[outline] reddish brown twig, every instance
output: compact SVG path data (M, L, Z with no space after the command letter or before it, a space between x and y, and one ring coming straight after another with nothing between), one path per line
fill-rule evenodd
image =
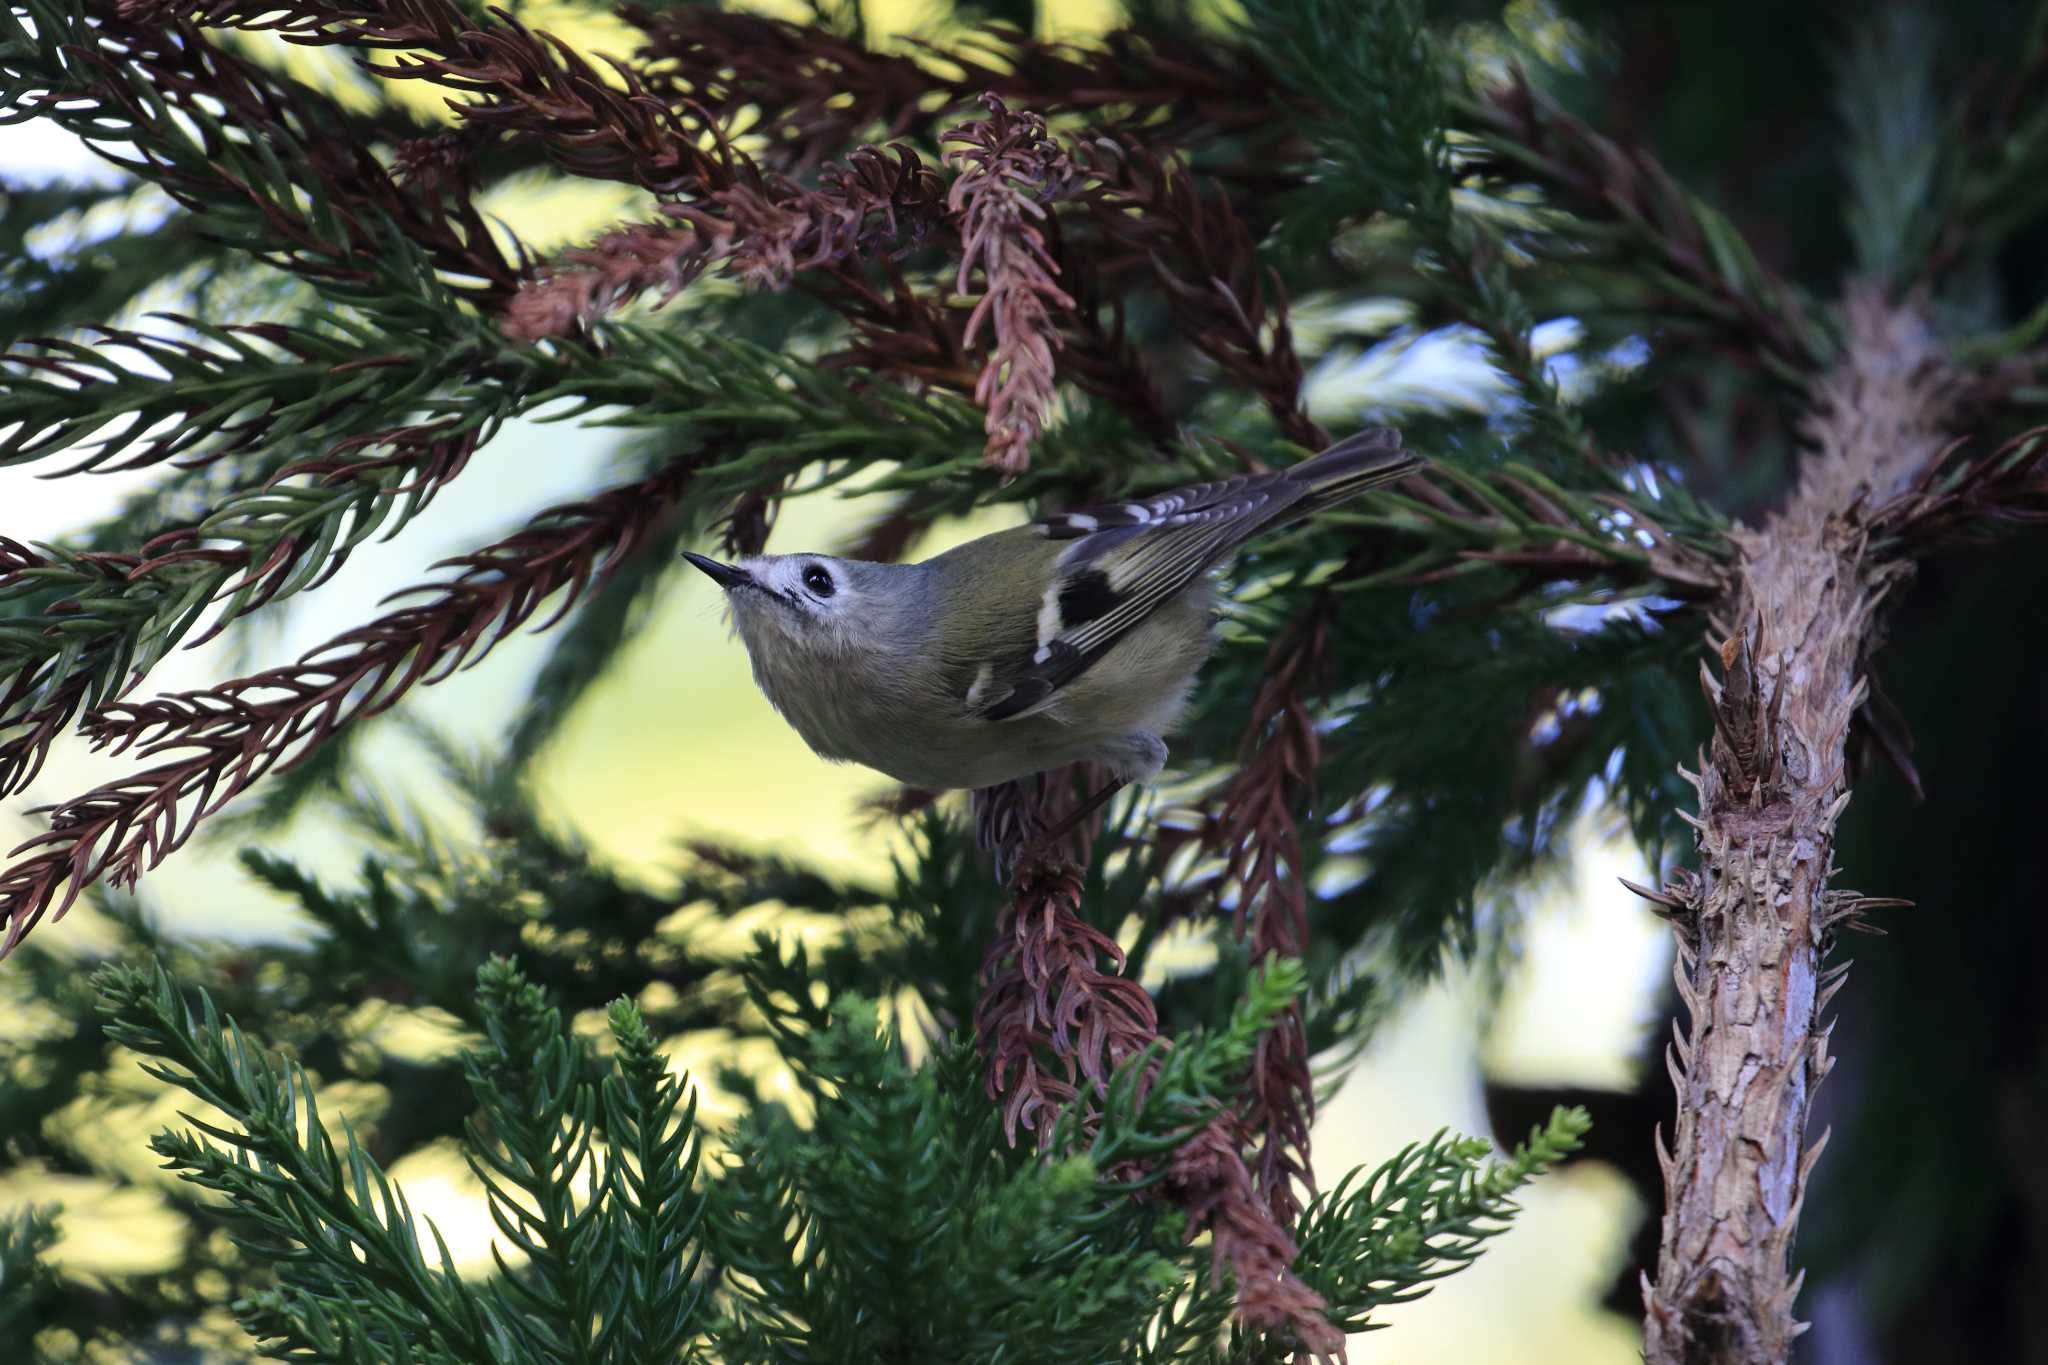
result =
M954 107L985 92L1046 114L1086 112L1099 127L1139 129L1156 142L1182 142L1216 134L1244 137L1269 131L1276 141L1290 135L1273 102L1273 82L1248 54L1197 32L1143 36L1119 29L1088 48L1038 41L1014 28L995 24L916 57L873 52L856 42L787 21L705 7L649 9L629 4L619 12L647 36L639 54L651 88L732 122L755 110L775 110L779 135L771 152L782 169L797 170L829 160L863 137L931 138ZM1272 159L1250 156L1241 168L1248 184L1269 184Z
M328 102L273 77L208 40L191 24L165 15L185 12L185 6L113 6L94 0L100 46L75 53L93 95L142 125L162 119L164 106L193 115L191 126L205 153L197 157L172 153L147 140L133 146L140 170L203 219L242 199L264 217L276 246L256 253L274 264L320 280L368 280L377 274L390 250L389 230L422 248L457 291L483 303L510 293L518 275L466 193L430 192L417 180L417 157L402 174L385 168L362 139L347 135L348 120ZM296 196L245 177L247 161L232 130L260 127L288 153Z
M1898 540L1903 547L1918 553L1990 539L2007 528L2048 521L2048 428L2037 428L2019 434L1986 454L1972 457L1966 442L1956 441L1922 469L1906 487L1870 512L1873 534Z
M212 579L202 602L221 604L211 625L189 643L202 644L238 619L264 606L284 591L315 588L347 561L353 544L327 540L316 523L271 536L259 559L250 540L225 546L202 525L187 525L154 537L136 554L92 554L69 557L61 566L46 555L0 538L0 591L47 582L53 569L71 575L102 573L106 587L156 581L161 596L149 605L173 643L182 628L168 618L194 570ZM87 634L72 619L87 609L84 586L73 583L74 595L48 607L44 656L17 664L0 704L0 793L18 792L37 775L52 745L84 707L134 683L144 670L135 655L141 623L128 612L104 621L100 630ZM370 484L383 471L403 469L404 481L363 494L361 518L371 503L406 497L415 511L461 471L480 439L479 430L449 432L437 422L355 437L338 444L328 456L288 466L267 487L305 476L331 486L360 481ZM373 459L345 459L346 454L381 446L388 452ZM260 528L264 514L260 507L243 525ZM294 513L286 508L272 512L290 523ZM318 568L309 565L307 556L324 556Z
M1048 1137L1057 1113L1071 1104L1095 1105L1114 1069L1159 1042L1156 1010L1142 986L1120 975L1123 955L1109 937L1079 917L1082 867L1040 835L1060 814L1045 804L1045 777L975 794L984 843L996 845L999 863L1010 867L1011 899L1002 912L983 969L983 994L976 1011L976 1032L988 1069L989 1094L1004 1105L1005 1130L1013 1143L1020 1128ZM1342 1358L1344 1337L1324 1316L1324 1302L1290 1268L1299 1250L1286 1226L1259 1196L1242 1154L1242 1124L1227 1110L1190 1136L1168 1159L1164 1191L1189 1216L1189 1237L1209 1232L1216 1266L1230 1268L1236 1285L1238 1319L1246 1325L1287 1331L1301 1350L1323 1360Z
M1059 267L1048 252L1042 227L1049 204L1074 192L1080 173L1034 112L1011 113L996 95L982 96L990 116L947 130L942 140L961 144L945 154L948 162L962 169L949 192L948 205L957 217L961 249L956 290L968 296L976 269L982 276L982 290L967 324L964 342L971 349L984 323L994 334L974 395L987 412L986 464L1010 478L1028 468L1031 444L1044 429L1055 395L1053 351L1063 343L1052 313L1073 309L1073 300L1057 283Z
M604 71L553 36L534 32L500 9L489 27L476 27L461 7L446 0L362 0L358 3L273 4L246 0L131 0L124 8L129 15L176 16L200 25L279 33L288 43L313 46L337 45L391 54L388 62L368 66L384 78L425 80L464 97L448 103L465 126L481 134L533 138L562 166L581 176L630 182L662 195L724 188L734 182L735 155L715 122L685 103L674 104L650 94L635 69L608 59Z
M1320 760L1320 745L1305 696L1323 662L1329 603L1323 597L1271 646L1242 746L1239 770L1216 802L1217 818L1206 833L1209 847L1223 853L1227 864L1219 886L1235 892L1237 932L1247 938L1255 962L1272 953L1299 959L1306 947L1308 929L1302 846L1292 807L1311 789ZM1256 1184L1280 1223L1290 1226L1303 1208L1296 1186L1314 1194L1315 1182L1308 1155L1315 1102L1302 1009L1298 1002L1262 1037L1251 1068L1245 1126L1257 1138Z
M1250 232L1224 192L1134 142L1100 138L1079 150L1078 159L1090 182L1075 199L1088 231L1068 234L1076 252L1092 258L1105 284L1123 283L1139 272L1149 273L1162 289L1183 337L1216 362L1222 373L1259 395L1287 438L1314 450L1328 443L1328 435L1307 416L1302 404L1303 369L1292 343L1284 292L1260 265Z
M821 173L818 188L808 188L780 175L762 177L747 166L733 183L692 202L663 205L667 221L632 225L607 233L590 247L566 252L563 265L546 267L524 284L504 314L508 332L527 338L572 335L627 300L656 289L665 304L708 267L721 263L755 287L783 290L799 272L840 265L887 246L908 248L944 222L944 186L939 176L907 148L863 148Z
M683 460L652 476L544 514L518 534L452 562L462 570L452 581L407 592L430 597L345 633L292 664L212 688L139 703L118 703L88 715L83 730L97 748L176 758L51 808L50 829L13 850L21 858L0 875L0 913L9 923L4 953L53 907L60 916L87 886L103 877L129 883L188 839L193 828L273 768L290 768L348 723L390 707L414 685L436 682L487 651L527 620L551 597L560 596L557 618L623 559L681 493L696 465Z

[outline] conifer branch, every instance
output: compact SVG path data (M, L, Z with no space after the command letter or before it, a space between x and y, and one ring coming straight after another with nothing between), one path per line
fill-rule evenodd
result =
M1557 108L1516 69L1508 80L1461 107L1477 121L1477 131L1496 161L1480 169L1505 179L1528 175L1557 194L1574 210L1618 223L1658 260L1658 267L1641 273L1663 288L1669 309L1695 313L1747 347L1775 374L1796 384L1827 362L1835 346L1790 287L1761 263L1729 220L1679 185L1648 152L1613 141Z
M948 162L960 170L948 194L948 208L958 217L961 252L954 292L967 296L978 266L984 287L967 320L963 344L971 349L984 323L993 335L974 396L987 412L987 464L1006 478L1028 468L1032 443L1045 426L1055 394L1054 351L1062 342L1051 311L1073 309L1074 301L1056 282L1059 271L1037 222L1046 218L1048 204L1075 192L1080 172L1035 113L1012 114L998 97L982 97L990 115L942 133L942 141L962 144L946 152Z
M619 1233L616 1255L629 1284L635 1287L612 1322L616 1356L627 1361L672 1359L687 1340L707 1286L699 1275L704 1250L699 1235L707 1200L694 1186L702 1149L696 1138L696 1095L673 1073L637 1009L622 997L608 1008L608 1023L618 1047L614 1072L601 1084L606 1133L611 1149L607 1194L617 1214Z
M26 1206L0 1215L0 1330L26 1340L30 1335L43 1302L56 1296L58 1277L53 1267L43 1258L59 1239L55 1219L58 1210L51 1206Z
M450 104L464 126L482 134L535 139L565 169L584 177L625 181L659 194L720 189L733 185L740 166L716 125L688 106L672 108L650 95L633 67L609 60L605 71L551 35L535 33L505 12L483 25L451 0L372 0L368 3L291 0L279 5L243 0L131 0L126 12L139 17L177 17L202 26L277 33L287 42L310 46L341 46L391 54L386 62L365 62L370 72L389 79L425 81L466 97Z
M0 565L0 591L72 602L66 622L0 636L0 661L16 660L0 710L10 732L0 750L0 777L17 784L32 778L51 742L87 707L87 738L120 751L139 743L149 756L191 746L198 752L57 808L57 828L17 850L34 853L0 878L0 906L10 917L10 945L54 903L61 909L102 873L128 880L185 841L176 806L196 798L203 819L272 769L298 764L348 718L380 712L416 681L439 676L434 658L480 648L498 607L524 618L536 604L524 594L568 587L574 598L599 560L608 575L661 520L662 509L682 494L681 472L704 466L706 498L782 475L809 460L889 442L920 485L951 464L971 468L962 445L972 410L886 392L858 392L822 372L729 343L697 346L680 338L613 328L608 339L632 338L623 362L574 348L507 361L501 388L479 391L452 424L430 423L379 434L389 453L301 462L279 477L301 478L232 495L206 523L161 537L143 555L93 556L19 549ZM410 608L351 633L300 664L176 700L111 706L111 699L218 605L222 621L312 584L395 513L401 520L462 466L473 443L501 411L522 411L566 397L617 406L629 422L665 420L715 442L728 459L678 459L672 472L620 488L533 531L460 561L468 570L432 625ZM1065 443L1054 443L1049 478L1075 457ZM582 567L555 561L560 542L571 544ZM581 518L598 522L589 540L569 529Z
M518 276L468 196L432 196L408 187L378 160L332 103L285 83L208 41L184 22L135 23L110 0L19 0L0 15L0 116L40 116L100 145L106 159L161 187L206 222L209 231L258 259L305 276L349 301L416 320L433 318L438 298L416 279L392 278L421 258L443 273L456 294L481 301L509 294ZM133 150L127 157L105 149L110 142Z
M1951 547L1986 542L2010 527L2034 525L2048 519L2048 428L2036 428L2017 435L1983 455L1974 455L1968 442L1958 440L1925 466L1910 485L1870 512L1873 536L1889 543L1887 548L1912 557Z
M1578 1149L1591 1124L1584 1109L1559 1109L1504 1161L1491 1161L1491 1143L1443 1134L1407 1148L1368 1175L1356 1171L1313 1202L1301 1221L1303 1263L1315 1266L1314 1281L1331 1303L1343 1305L1342 1327L1350 1333L1371 1329L1370 1314L1379 1307L1422 1297L1438 1277L1475 1260L1513 1212L1512 1195L1536 1175Z
M1169 164L1137 142L1100 138L1080 149L1077 159L1092 181L1078 199L1086 214L1087 234L1075 233L1072 255L1094 257L1105 280L1121 280L1146 269L1161 288L1183 334L1235 382L1258 394L1286 439L1315 450L1329 443L1327 434L1305 414L1302 398L1303 369L1292 345L1285 294L1276 276L1261 265L1250 232L1228 196L1179 165ZM1270 284L1276 293L1269 327L1265 291Z
M195 827L275 767L291 767L346 724L387 709L415 684L437 682L495 646L559 593L557 618L613 569L688 485L697 465L685 458L646 478L621 485L588 501L558 507L506 540L451 562L462 570L451 582L410 590L429 598L340 635L292 664L204 690L139 703L116 703L88 714L83 731L98 749L181 756L53 807L50 829L21 844L0 883L0 915L7 917L9 949L53 906L60 916L87 886L103 877L127 884L185 842Z
M188 214L178 209L158 217L148 200L127 183L114 188L57 186L28 187L9 174L0 173L0 241L24 242L44 224L118 215L124 227L95 242L55 251L21 252L0 263L0 337L19 338L62 334L130 312L153 285L170 275L218 267L226 253L219 243L202 237Z
M1788 1257L1810 1174L1827 1139L1804 1139L1814 1090L1832 1067L1824 1012L1843 975L1822 965L1836 936L1881 902L1831 888L1836 824L1849 799L1847 748L1851 723L1868 694L1867 663L1880 638L1879 606L1909 569L1873 541L1871 513L1922 480L1943 451L1951 383L1918 313L1857 292L1846 300L1849 346L1841 365L1819 381L1805 432L1811 448L1796 493L1760 530L1735 535L1740 554L1721 616L1720 679L1703 670L1701 680L1714 714L1714 738L1697 775L1699 872L1683 872L1656 898L1679 937L1677 981L1691 1024L1667 1057L1680 1102L1669 1148L1660 1143L1666 1198L1656 1282L1645 1280L1646 1356L1655 1365L1785 1361L1801 1330L1791 1311L1803 1277L1791 1274Z
M202 991L195 1014L161 967L109 967L95 979L109 1034L144 1055L149 1072L224 1111L229 1128L191 1119L192 1130L156 1135L151 1145L181 1177L224 1198L238 1220L236 1240L276 1271L276 1282L234 1305L243 1327L275 1353L324 1359L418 1360L443 1365L488 1361L517 1365L563 1360L628 1365L662 1358L704 1329L696 1314L703 1288L689 1285L703 1200L689 1190L697 1151L691 1108L679 1108L683 1090L628 1001L614 1001L608 1015L619 1053L601 1081L614 1159L580 1205L568 1202L568 1187L598 1158L594 1145L599 1088L587 1050L565 1037L560 1012L506 959L478 966L475 1014L491 1041L466 1056L464 1070L478 1107L468 1126L469 1155L486 1181L501 1233L533 1260L478 1284L459 1276L431 1223L438 1264L430 1264L408 1201L351 1129L338 1141L325 1129L307 1070L249 1046L236 1024Z
M499 961L478 973L478 1004L487 1032L487 1044L464 1052L463 1073L480 1106L468 1123L467 1163L486 1191L491 1219L507 1244L527 1259L529 1274L516 1275L495 1241L491 1251L501 1273L495 1287L506 1303L505 1316L539 1358L591 1365L602 1359L602 1320L617 1315L620 1247L601 1198L610 1179L600 1176L596 1139L599 1114L598 1089L585 1074L587 1061L581 1042L564 1036L559 1012L548 1005L541 991Z
M798 272L834 267L890 244L913 245L943 221L943 182L908 149L862 147L841 164L824 167L814 190L782 176L752 177L690 202L663 205L664 222L629 225L606 234L590 247L565 254L570 268L546 268L524 284L506 309L507 331L521 337L570 336L639 294L660 290L657 306L673 299L706 268L721 262L752 286L785 289Z
M1218 889L1230 888L1236 899L1236 926L1256 962L1274 955L1299 961L1308 946L1306 867L1293 807L1311 793L1322 755L1306 693L1322 670L1329 601L1320 597L1298 623L1274 641L1243 739L1238 770L1214 804L1216 819L1204 828L1204 842L1226 860ZM1297 1186L1314 1195L1316 1184L1309 1156L1315 1097L1303 1011L1298 1000L1261 1039L1251 1070L1243 1124L1257 1142L1256 1184L1280 1224L1292 1226L1302 1207Z
M163 318L191 336L155 336L122 329L93 328L91 344L69 339L30 340L0 355L0 399L12 425L0 447L0 463L21 463L65 451L72 460L59 474L122 472L174 461L182 468L200 468L228 456L309 439L359 436L434 401L437 389L460 376L475 362L475 346L432 347L346 323L320 331L274 323L218 326L179 314Z
M111 1036L145 1056L150 1073L225 1111L240 1131L190 1121L194 1130L157 1135L151 1147L185 1180L240 1204L257 1218L244 1245L279 1268L284 1286L243 1306L243 1322L260 1337L301 1349L362 1358L373 1340L407 1340L435 1347L434 1357L473 1361L496 1360L504 1324L494 1321L479 1299L465 1293L435 1229L439 1265L428 1261L417 1219L404 1197L350 1131L338 1146L322 1125L313 1087L302 1067L254 1049L202 992L196 1018L161 967L107 969L96 981Z
M247 449L271 450L318 436L334 442L325 456L287 463L267 480L228 495L200 522L157 535L132 555L7 546L0 560L0 601L40 606L56 620L41 630L20 627L0 638L0 791L19 791L80 706L103 705L196 630L208 609L218 613L194 645L272 600L318 585L371 536L400 528L460 472L502 415L503 393L446 390L469 363L467 353L384 351L377 336L322 335L273 324L227 329L187 323L216 346L103 330L100 347L57 341L0 358L19 373L0 376L0 398L23 415L7 442L24 459L67 446L112 426L68 472L124 469L176 459L183 468L202 467ZM116 346L153 361L166 377L148 376L114 358ZM359 428L423 409L444 415L381 431ZM240 339L251 335L286 353L280 357Z
M836 158L869 128L887 137L931 141L953 109L985 92L1045 115L1086 114L1099 126L1170 144L1211 135L1257 135L1272 126L1271 86L1249 55L1195 31L1114 29L1088 48L1041 41L1011 27L995 23L940 46L920 45L923 57L877 53L841 36L762 15L695 7L652 9L628 3L620 13L647 36L638 58L657 73L649 81L673 104L690 103L726 120L751 107L781 110L794 133L771 151L792 172ZM1265 168L1248 156L1235 169L1257 182Z
M1053 395L1054 350L1067 349L1079 384L1129 410L1136 425L1163 442L1173 430L1142 356L1126 344L1120 302L1103 325L1101 291L1138 273L1155 278L1188 339L1264 400L1288 438L1315 448L1328 437L1301 409L1302 367L1292 348L1284 293L1267 316L1268 275L1227 195L1203 189L1188 171L1165 164L1141 145L1101 141L1070 154L1048 135L1036 113L1012 113L990 94L992 115L941 135L979 141L946 157L988 163L957 178L947 196L952 211L1001 200L1000 220L1018 225L997 234L990 218L964 217L950 233L958 243L957 292L971 296L967 280L979 263L991 286L962 321L935 303L916 304L899 274L889 301L852 266L893 242L899 255L938 231L936 180L907 148L860 147L843 163L824 166L814 190L779 175L755 176L662 212L692 225L642 224L619 229L525 285L507 312L508 330L522 337L565 336L641 293L656 289L667 302L707 267L722 261L752 284L780 290L799 272L824 271L819 293L859 329L863 342L844 358L880 371L957 387L961 362L982 322L993 321L997 340L973 388L990 414L992 467L1015 473ZM915 360L904 351L923 336Z
M360 544L390 521L401 526L462 468L487 431L460 431L434 424L370 436L389 445L390 455L358 462L327 461L334 474L309 486L269 485L231 498L203 524L166 533L147 544L141 556L31 550L0 538L0 601L70 593L43 608L53 622L40 631L20 629L0 649L0 675L7 679L0 715L0 793L17 791L34 777L55 738L81 709L105 705L196 629L208 609L218 607L214 621L186 643L196 647L270 601L325 582ZM310 462L286 471L286 477L321 467ZM222 539L242 542L226 548L208 542Z
M1140 1066L1124 1102L1141 1105L1156 1078L1141 1062L1161 1043L1154 1004L1140 985L1119 974L1123 955L1110 938L1080 918L1081 869L1062 852L1046 848L1043 830L1060 818L1058 802L1045 805L1043 779L975 793L984 846L995 848L999 866L1010 868L1010 893L982 972L983 991L975 1021L991 1099L1005 1096L1004 1128L1013 1143L1017 1127L1035 1128L1044 1140L1059 1140L1061 1115L1086 1129L1100 1122L1103 1089L1113 1074ZM1236 1317L1249 1327L1286 1330L1302 1350L1322 1361L1343 1358L1343 1336L1328 1323L1323 1300L1302 1283L1293 1266L1298 1250L1285 1222L1261 1198L1242 1154L1242 1119L1226 1110L1185 1137L1164 1162L1165 1193L1189 1216L1189 1237L1209 1231L1216 1270L1230 1269L1236 1286Z

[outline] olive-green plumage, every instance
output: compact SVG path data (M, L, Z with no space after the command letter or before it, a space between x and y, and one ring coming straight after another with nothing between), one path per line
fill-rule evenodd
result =
M1213 586L1207 572L1250 538L1412 472L1422 461L1400 448L1397 433L1382 429L1361 433L1290 469L1191 486L1146 499L1062 514L972 541L917 565L871 564L812 554L751 557L728 566L695 554L690 560L725 588L758 685L815 752L829 759L864 763L910 785L937 790L984 787L1081 760L1100 761L1122 780L1149 781L1164 766L1168 733L1213 642Z

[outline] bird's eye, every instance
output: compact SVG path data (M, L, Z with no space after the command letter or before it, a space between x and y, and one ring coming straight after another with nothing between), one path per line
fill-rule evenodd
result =
M820 598L830 597L836 590L836 584L830 572L821 565L813 564L803 569L802 580L805 587L814 595Z

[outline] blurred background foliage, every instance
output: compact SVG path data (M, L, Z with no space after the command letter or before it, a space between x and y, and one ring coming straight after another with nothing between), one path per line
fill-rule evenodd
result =
M242 1266L199 1195L161 1172L143 1140L187 1109L99 1029L85 977L97 958L149 948L311 1072L330 1117L347 1116L471 1271L490 1262L482 1194L453 1147L464 1114L449 1104L479 956L510 950L593 1037L606 999L628 993L702 1088L699 1116L714 1128L752 1103L806 1106L731 970L760 929L810 948L823 980L858 974L846 956L925 953L934 979L969 982L994 908L955 907L956 942L896 933L897 877L932 834L863 812L880 779L817 762L756 696L709 586L655 565L572 645L524 635L297 774L203 836L125 896L98 893L0 967L0 1205L61 1204L44 1261L60 1279L35 1345L52 1358L233 1359L246 1347L218 1301ZM1514 1137L1558 1098L1588 1104L1597 1120L1592 1155L1529 1191L1516 1232L1425 1300L1386 1311L1397 1331L1358 1348L1432 1361L1627 1361L1637 1357L1633 1277L1654 1177L1648 1128L1671 1104L1661 1064L1669 956L1661 927L1613 882L1670 855L1671 766L1706 729L1688 676L1695 641L1612 629L1565 649L1545 679L1572 679L1650 745L1590 745L1583 772L1545 775L1568 797L1509 830L1443 821L1375 867L1400 890L1361 890L1340 846L1318 871L1326 943L1368 950L1323 970L1352 990L1321 1036L1334 1094L1317 1116L1316 1164L1329 1180L1441 1125ZM1843 1064L1820 1097L1835 1134L1806 1213L1808 1359L1825 1362L2048 1358L2038 1307L2048 1215L2033 1153L2046 1076L2033 918L2043 736L2027 620L2048 573L2038 549L2018 541L1930 566L1894 630L1881 676L1915 727L1926 805L1881 770L1859 789L1841 849L1853 885L1918 901L1859 955L1834 1037ZM1935 138L1951 92L2018 47L2032 7L1992 0L1931 7L1513 1L1432 6L1472 66L1531 60L1551 93L1610 133L1646 143L1793 284L1828 293L1846 254L1881 254L1888 216L1845 156L1845 67L1925 89L1925 124L1903 118L1896 139ZM305 303L302 282L225 262L155 191L137 189L45 124L0 130L0 284L0 335L18 341L87 318L133 324L154 309L253 316ZM1682 370L1661 367L1627 301L1575 295L1537 262L1517 262L1537 303L1532 355L1569 397L1730 516L1752 515L1782 489L1791 452L1781 396L1756 374L1695 347ZM490 467L328 582L160 665L151 683L169 691L292 657L373 614L382 595L635 458L632 440L518 419L490 443ZM1432 456L1512 437L1511 398L1472 340L1377 283L1370 232L1350 243L1354 280L1291 279L1310 415L1331 427L1394 419ZM992 18L1085 43L1126 17L1114 0L964 5L867 0L823 9L885 51ZM550 253L648 209L644 195L534 166L503 168L484 201L520 241ZM21 541L76 537L123 515L167 521L148 472L44 483L7 468L4 531ZM1938 302L1960 332L2013 324L2042 289L2040 223L2024 220L1956 274ZM1395 699L1439 729L1484 737L1528 726L1527 688L1475 656L1455 680L1421 670ZM335 52L229 33L226 42L363 111L433 125L446 116L433 86L368 80ZM1165 1024L1203 1016L1244 974L1213 925L1181 925L1147 948ZM770 550L844 545L896 505L856 486L852 496L795 498L777 515ZM1402 777L1488 812L1515 798L1492 741L1441 748L1444 770ZM1196 752L1225 752L1260 652L1255 591L1243 636L1212 677ZM9 814L24 838L37 827L25 812L124 770L69 743ZM517 16L590 52L633 46L617 20L594 7L528 4ZM1383 633L1339 642L1341 676L1403 664L1400 613ZM770 301L744 314L755 341L803 348L799 313ZM921 553L1021 518L1009 502L939 524ZM1260 431L1222 395L1187 405L1214 431ZM684 306L725 324L735 286L707 278ZM1333 761L1370 773L1399 758L1340 734ZM550 725L533 722L536 694L564 695L587 682ZM1571 694L1536 726L1571 722ZM748 6L808 22L812 9Z

